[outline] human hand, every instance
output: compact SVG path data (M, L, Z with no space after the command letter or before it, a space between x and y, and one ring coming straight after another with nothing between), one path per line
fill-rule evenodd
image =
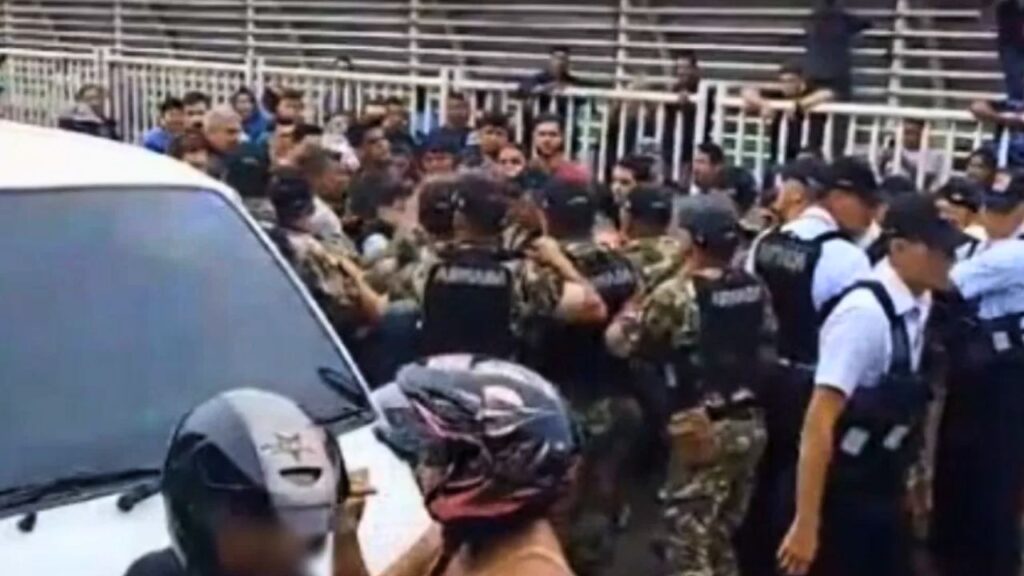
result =
M802 576L808 573L816 556L818 544L818 532L816 523L805 522L799 518L795 519L785 537L777 555L780 569L789 576Z
M549 236L540 236L533 241L531 245L527 250L529 256L539 263L555 266L565 258L564 254L558 242Z

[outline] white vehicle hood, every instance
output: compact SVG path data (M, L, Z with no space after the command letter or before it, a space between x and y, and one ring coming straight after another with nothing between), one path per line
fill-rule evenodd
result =
M158 496L147 499L126 514L116 507L117 495L41 511L34 530L24 533L17 526L19 516L0 519L0 555L5 576L73 575L78 576L118 576L124 574L133 561L149 552L170 546L162 499ZM391 451L377 440L369 425L340 437L342 449L349 471L368 467L371 482L379 493L369 499L360 528L360 540L368 567L373 574L379 573L413 544L430 523L410 470Z

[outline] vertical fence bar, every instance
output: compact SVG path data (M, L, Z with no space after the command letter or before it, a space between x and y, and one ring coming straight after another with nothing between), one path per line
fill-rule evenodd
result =
M918 190L923 191L925 188L927 173L930 166L928 166L931 156L930 152L931 122L926 120L922 130L921 139L919 143L917 172L915 176L915 182Z

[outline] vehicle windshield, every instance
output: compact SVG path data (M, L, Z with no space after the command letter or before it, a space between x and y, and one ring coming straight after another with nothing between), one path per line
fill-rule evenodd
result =
M162 189L139 191L91 189L72 191L0 192L0 385L3 399L0 403L0 491L79 473L99 473L160 465L173 427L188 409L222 391L246 386L280 392L302 403L317 419L334 420L353 409L353 399L337 393L339 386L358 390L354 371L291 281L238 213L219 195L206 191ZM366 421L356 418L338 424L337 433ZM365 402L365 395L358 391L355 400Z

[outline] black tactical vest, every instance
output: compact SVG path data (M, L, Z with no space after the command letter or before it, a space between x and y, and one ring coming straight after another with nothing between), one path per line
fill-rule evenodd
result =
M848 490L879 495L897 496L904 492L906 472L917 456L922 438L922 429L931 392L926 380L912 368L911 347L903 319L897 316L891 299L884 287L878 281L860 281L843 293L864 289L870 291L881 305L889 321L892 347L891 362L886 374L875 387L858 387L849 398L836 426L834 454L829 474L830 489Z
M764 321L765 292L761 283L753 276L741 270L730 269L719 279L693 278L699 312L699 333L696 345L684 347L673 352L673 376L670 380L674 411L685 410L702 405L724 407L744 401L752 404L754 390L759 374L759 351Z
M425 285L421 334L421 352L425 355L452 353L471 353L511 359L516 353L516 338L513 330L514 314L514 275L507 265L509 256L498 248L458 246L441 255L443 260L430 269Z
M628 377L628 365L625 361L615 358L608 353L604 341L604 333L608 323L590 326L572 326L553 320L539 325L540 337L532 342L531 362L537 370L554 382L570 400L583 401L605 397ZM639 276L628 259L612 250L587 243L570 243L563 246L567 255L579 271L592 285L601 297L607 309L609 321L617 315L639 287Z
M825 243L831 240L845 238L840 231L827 232L811 240L803 240L791 233L775 230L766 235L758 244L754 258L756 271L768 287L778 325L778 349L780 357L805 364L815 364L817 357L819 314L813 302L813 277Z

